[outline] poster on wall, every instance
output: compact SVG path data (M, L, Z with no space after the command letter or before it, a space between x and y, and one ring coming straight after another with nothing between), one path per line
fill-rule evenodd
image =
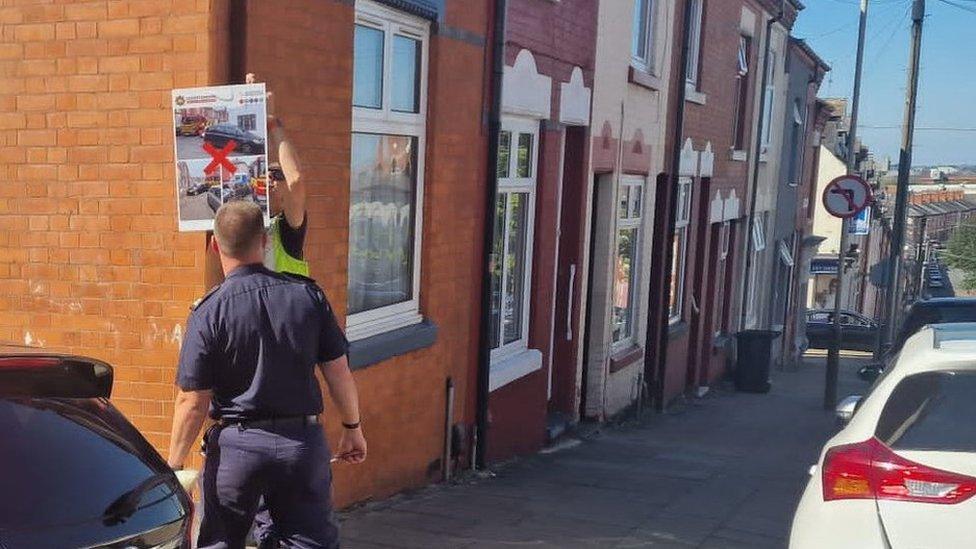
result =
M212 230L216 211L222 204L237 200L249 200L258 204L264 212L265 223L269 225L268 208L267 161L267 121L265 84L237 85L180 89L172 90L172 97L177 207L180 231L201 231Z

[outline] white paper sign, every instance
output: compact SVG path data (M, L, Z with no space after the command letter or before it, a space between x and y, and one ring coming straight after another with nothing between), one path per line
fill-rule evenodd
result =
M216 210L224 203L235 200L251 200L261 206L268 225L267 144L267 121L265 84L253 84L181 89L172 90L174 134L176 190L180 231L212 230Z

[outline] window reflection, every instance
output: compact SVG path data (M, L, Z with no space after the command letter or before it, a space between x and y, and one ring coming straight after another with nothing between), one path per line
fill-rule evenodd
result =
M348 310L350 315L409 300L413 297L413 281L414 203L416 180L416 137L353 133L352 147Z

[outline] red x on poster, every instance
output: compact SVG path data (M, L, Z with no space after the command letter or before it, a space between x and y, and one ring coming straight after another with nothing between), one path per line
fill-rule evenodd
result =
M208 175L212 174L221 166L233 175L237 170L236 166L228 160L227 155L235 149L238 144L233 140L229 140L222 149L215 148L208 142L204 142L203 148L213 159L204 169L204 173Z

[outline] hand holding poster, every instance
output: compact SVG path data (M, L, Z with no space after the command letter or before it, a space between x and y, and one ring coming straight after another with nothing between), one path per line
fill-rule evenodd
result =
M172 90L174 120L176 176L176 185L180 231L212 230L216 210L224 203L235 200L251 200L261 206L268 225L267 142L267 119L265 84L236 85Z

